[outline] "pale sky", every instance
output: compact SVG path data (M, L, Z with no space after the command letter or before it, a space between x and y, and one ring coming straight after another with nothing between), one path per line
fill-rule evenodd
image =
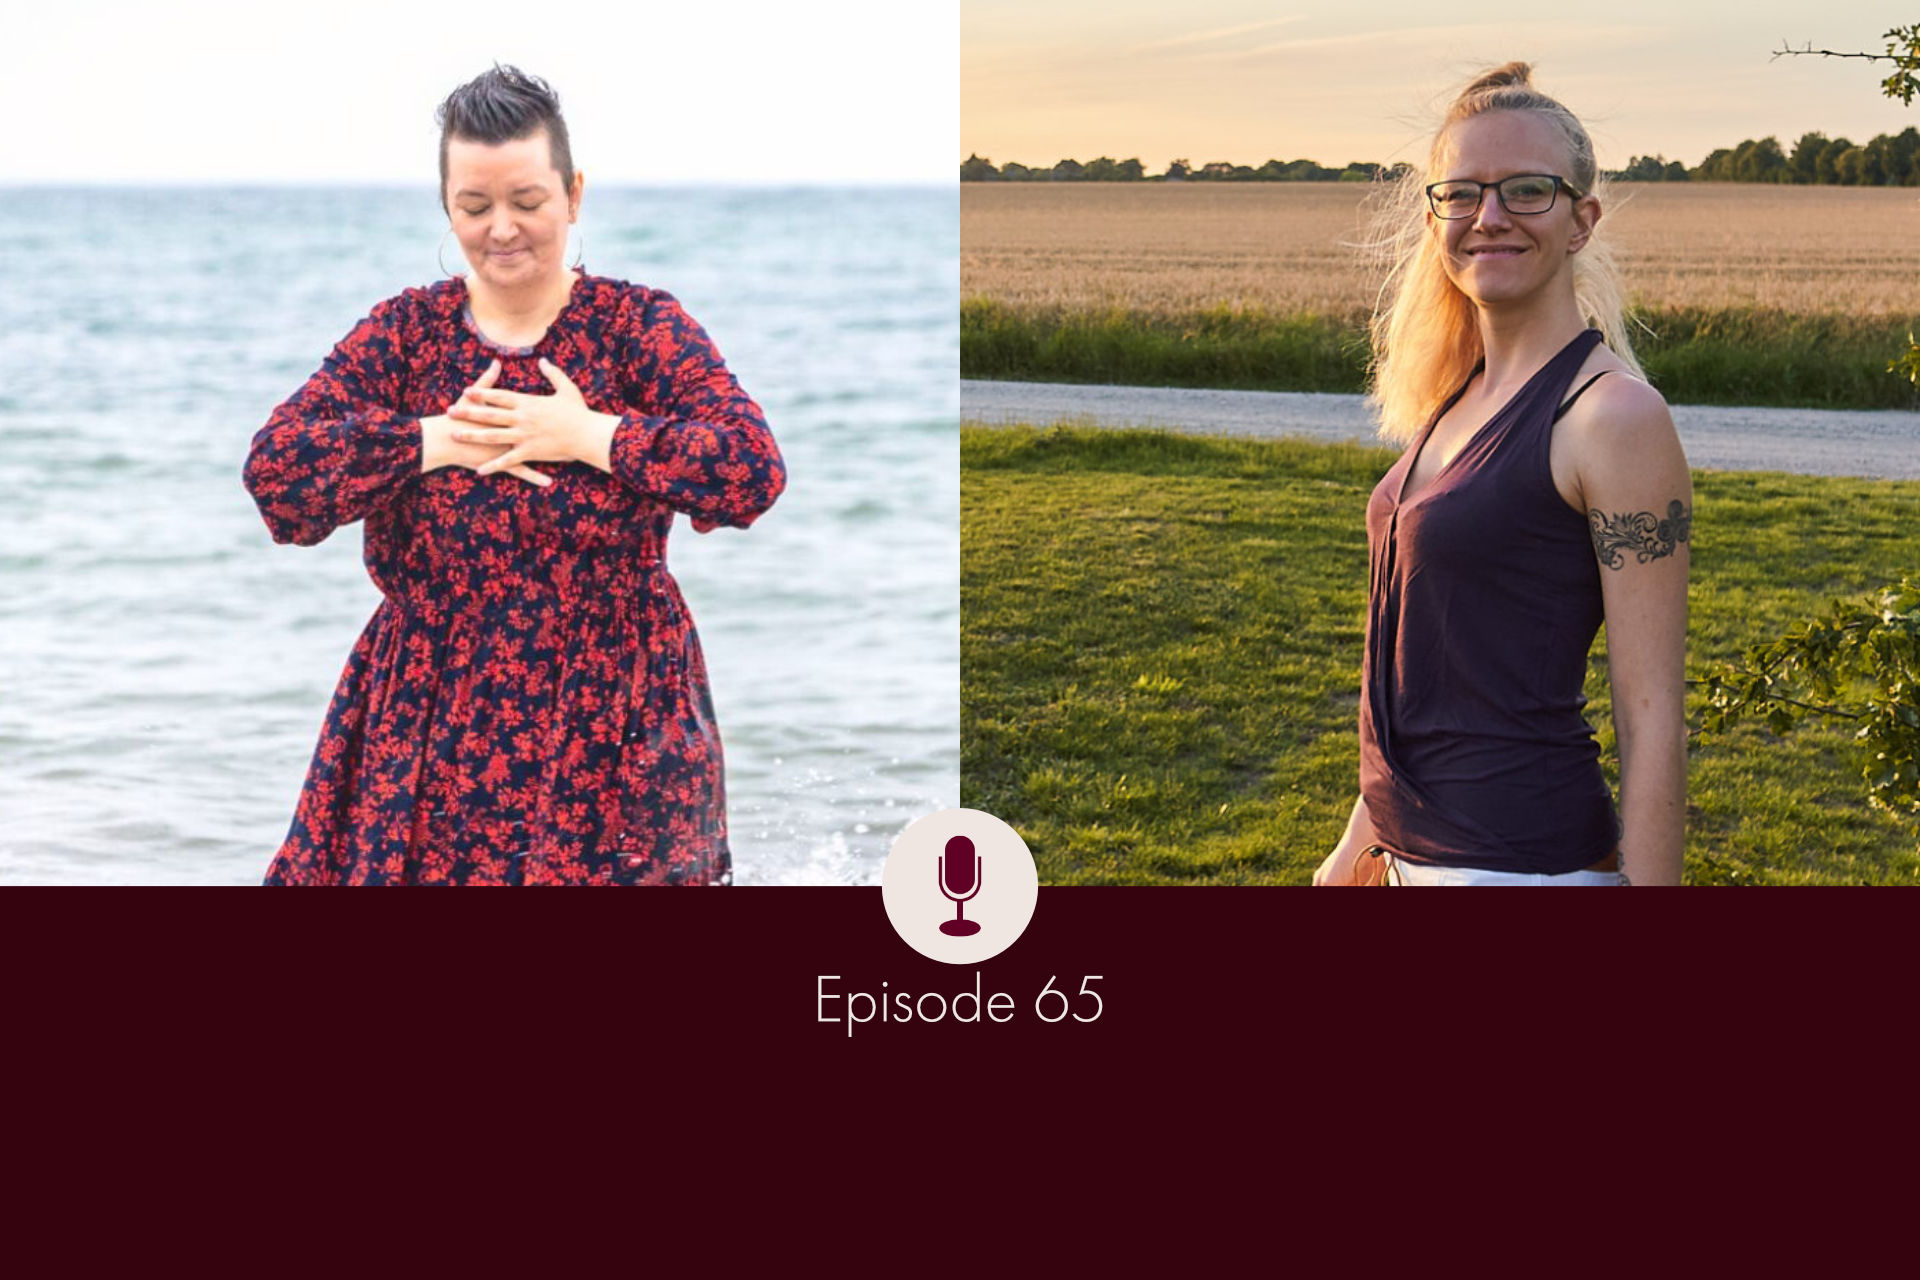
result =
M958 0L722 0L577 3L530 0L338 0L290 6L272 2L55 0L7 6L5 71L0 76L0 182L247 183L436 183L435 108L450 90L500 61L548 79L560 95L577 166L595 182L880 182L951 183L958 118Z
M1532 62L1535 85L1560 98L1589 126L1603 167L1623 167L1632 155L1659 153L1695 165L1712 149L1775 134L1787 149L1806 130L1861 142L1920 123L1920 101L1909 109L1879 94L1886 64L1806 57L1769 59L1783 45L1884 53L1883 31L1920 19L1920 4L1829 0L1605 0L1589 5L1438 6L1430 0L1184 0L961 0L962 98L960 160L971 154L1038 167L1066 158L1137 157L1157 173L1173 158L1250 164L1306 158L1323 162L1424 160L1424 138L1451 94L1478 70L1513 59Z

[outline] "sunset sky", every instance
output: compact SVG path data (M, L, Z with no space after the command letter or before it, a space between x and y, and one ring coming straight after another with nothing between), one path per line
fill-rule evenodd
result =
M1882 53L1884 30L1920 19L1920 5L1792 0L1620 0L1588 6L1437 6L1430 1L1262 0L961 0L962 96L959 159L974 154L1046 167L1063 158L1138 157L1155 173L1174 158L1242 163L1309 158L1328 164L1424 158L1422 139L1451 93L1478 69L1516 58L1534 63L1536 85L1561 98L1590 127L1604 167L1623 167L1633 155L1658 153L1694 164L1715 148L1775 133L1786 147L1808 129L1862 141L1920 123L1920 100L1910 109L1879 95L1884 64L1807 57L1769 59L1783 44Z

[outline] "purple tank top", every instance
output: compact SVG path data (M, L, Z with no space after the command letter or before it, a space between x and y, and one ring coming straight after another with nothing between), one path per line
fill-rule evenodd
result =
M1587 329L1550 360L1411 501L1401 501L1408 475L1438 420L1466 389L1457 391L1374 489L1367 510L1371 579L1360 719L1361 791L1379 842L1415 862L1539 874L1561 874L1585 867L1617 848L1618 825L1592 728L1582 716L1588 652L1603 618L1600 578L1586 519L1568 506L1554 485L1548 457L1553 425L1571 380L1602 335Z

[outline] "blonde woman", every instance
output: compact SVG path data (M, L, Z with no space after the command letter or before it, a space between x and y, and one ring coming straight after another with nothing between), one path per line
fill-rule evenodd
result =
M1684 648L1692 497L1689 470L1664 400L1643 378L1628 341L1615 271L1597 235L1603 208L1591 138L1567 108L1532 86L1527 64L1511 63L1478 77L1453 101L1433 142L1427 171L1404 180L1394 266L1374 325L1375 387L1383 434L1409 446L1369 499L1370 591L1360 718L1360 795L1342 838L1314 876L1315 883L1604 885L1677 883L1681 873L1685 807ZM1581 715L1588 651L1604 620L1621 783L1618 810L1602 773L1593 729Z

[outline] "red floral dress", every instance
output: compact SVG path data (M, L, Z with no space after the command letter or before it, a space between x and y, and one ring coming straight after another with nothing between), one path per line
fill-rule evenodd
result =
M375 307L254 437L244 477L275 541L312 546L342 525L365 518L365 566L385 597L354 647L331 704L289 833L265 878L268 884L528 883L717 884L730 882L721 751L700 644L664 554L674 512L687 513L697 531L751 524L784 488L785 466L757 405L741 389L704 332L666 292L583 274L562 311L533 349L492 345L473 325L461 279L410 290ZM581 463L533 464L554 478L550 487L451 466L421 475L421 417L441 414L499 357L498 388L551 395L537 359L556 363L596 411L620 414L608 474Z

